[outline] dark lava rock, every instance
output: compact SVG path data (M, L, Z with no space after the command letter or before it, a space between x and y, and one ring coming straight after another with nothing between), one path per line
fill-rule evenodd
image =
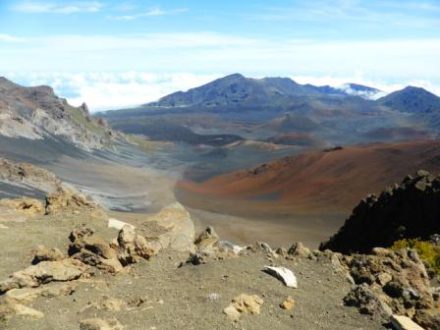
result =
M397 240L405 238L419 238L427 240L433 235L440 232L440 176L435 176L426 171L421 170L414 176L407 176L400 185L396 185L387 189L378 196L369 195L356 206L351 215L340 230L329 241L321 243L320 250L328 249L344 253L368 253L375 247L389 247Z

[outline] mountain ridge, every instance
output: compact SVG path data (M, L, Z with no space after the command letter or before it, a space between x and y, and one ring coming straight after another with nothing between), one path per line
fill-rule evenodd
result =
M145 106L162 107L178 107L201 106L209 107L226 106L235 106L270 105L279 104L285 102L293 102L292 98L303 96L347 96L344 91L328 86L315 86L308 84L302 85L289 78L283 77L267 77L259 79L253 78L248 78L240 74L236 73L220 78L216 79L204 85L190 89L186 92L180 91L164 96L157 101L145 104Z
M24 87L13 82L4 77L0 77L0 135L12 139L23 138L30 140L42 140L46 138L62 139L82 149L89 150L105 148L117 139L121 139L122 135L114 131L101 119L92 117L85 102L80 107L69 106L67 100L56 95L52 87L43 85L30 87Z
M192 88L186 91L177 91L162 97L157 101L146 103L140 106L147 108L188 108L194 107L211 108L229 108L252 107L256 108L269 107L286 107L298 105L302 101L323 98L329 99L348 98L359 98L372 101L379 106L385 106L393 110L404 112L417 112L415 107L421 106L418 112L432 112L440 109L440 97L420 87L408 86L402 89L390 93L383 96L384 92L376 88L356 83L347 83L339 87L335 87L327 85L317 86L310 84L300 84L288 77L275 77L249 78L239 73L234 73L214 80L205 84Z

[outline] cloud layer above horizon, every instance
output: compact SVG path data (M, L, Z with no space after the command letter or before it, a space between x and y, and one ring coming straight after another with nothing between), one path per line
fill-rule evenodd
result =
M420 2L391 0L379 1L334 0L317 2L277 0L270 3L250 1L245 4L227 0L221 3L210 3L192 0L186 1L183 7L179 1L40 1L3 1L0 5L0 74L26 85L50 84L63 96L75 103L86 101L94 110L135 105L154 100L170 92L191 88L223 75L238 72L251 77L274 76L289 76L300 82L335 85L347 82L363 83L389 91L411 84L422 86L440 95L440 5L435 1Z

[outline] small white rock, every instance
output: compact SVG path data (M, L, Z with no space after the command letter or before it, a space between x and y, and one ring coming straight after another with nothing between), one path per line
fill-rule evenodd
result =
M284 267L280 267L264 266L263 271L277 278L283 282L286 286L294 288L297 288L297 281L296 277L292 271Z
M210 293L209 295L208 293L207 300L212 302L217 301L221 298L221 295L218 293Z
M413 321L408 317L399 315L393 315L391 318L391 323L394 329L399 330L424 330L424 329Z
M242 251L246 249L246 247L241 246L231 243L232 242L222 240L221 242L220 240L220 247L226 250L230 250L231 251L235 254L237 255Z
M128 226L134 229L136 227L128 223L118 220L114 218L109 218L108 221L108 228L113 228L119 230L121 230L124 226Z

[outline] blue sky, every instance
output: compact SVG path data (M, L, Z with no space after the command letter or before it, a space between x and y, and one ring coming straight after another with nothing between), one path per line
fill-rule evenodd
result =
M190 88L225 74L240 72L251 77L274 76L289 76L300 82L337 85L350 81L374 85L388 92L410 84L420 85L440 94L440 1L355 0L309 1L300 0L249 1L148 1L6 1L0 1L0 74L24 84L52 84L57 91L74 103L85 101L95 110L137 104L152 100L178 89Z

